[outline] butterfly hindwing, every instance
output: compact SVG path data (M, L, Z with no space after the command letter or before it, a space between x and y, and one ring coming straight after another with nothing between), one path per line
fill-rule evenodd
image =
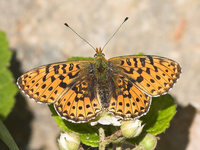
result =
M101 104L99 100L98 101L97 96L95 88L96 86L94 76L88 76L76 82L76 84L69 90L55 103L55 107L58 113L63 117L74 122L85 122L90 120L96 116L101 110Z
M108 110L109 111L116 115L121 117L124 119L129 119L138 117L143 115L147 113L150 106L151 101L151 97L150 97L146 94L143 92L127 78L122 75L116 74L117 75L113 75L112 80L113 78L112 86L114 91L112 91L112 96L110 100L110 104Z
M154 96L158 96L164 94L169 91L169 90L174 84L179 77L180 73L181 73L181 69L178 63L172 60L162 57L146 55L142 56L138 56L132 55L134 56L129 56L115 57L108 60L112 69L119 73L123 74L128 77L131 82L133 83L143 91L149 95Z

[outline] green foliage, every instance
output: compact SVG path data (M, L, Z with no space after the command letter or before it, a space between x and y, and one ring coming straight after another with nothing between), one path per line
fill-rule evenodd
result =
M161 95L163 96L153 98L151 106L149 111L146 115L141 118L142 121L143 119L143 123L145 123L144 131L155 135L159 134L163 132L168 128L169 128L171 119L172 119L176 112L176 104L174 103L174 99L168 94L164 95Z
M0 119L0 139L8 146L10 150L19 150L19 149L16 144L9 132L6 127Z
M8 69L9 64L11 57L12 54L8 47L8 41L6 40L6 36L4 32L0 31L0 138L9 148L10 149L15 150L19 150L17 146L9 132L1 120L5 119L11 110L14 104L14 97L17 91L16 85L13 82L13 78L11 73Z
M68 58L67 61L71 61L82 60L94 60L94 58L92 57L71 57L73 58Z
M6 39L6 35L1 30L0 32L0 118L1 120L6 118L7 114L8 115L12 108L14 104L14 97L17 91L16 85L13 82L13 78L11 73L8 69L10 59L12 54L8 47L8 42Z

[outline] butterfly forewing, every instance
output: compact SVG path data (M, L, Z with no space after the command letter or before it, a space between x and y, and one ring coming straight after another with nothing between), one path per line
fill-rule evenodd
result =
M129 56L115 57L108 60L113 71L123 75L127 77L130 81L147 94L153 96L158 96L164 94L169 91L169 90L174 84L179 77L180 73L181 73L181 69L178 63L172 60L162 57L146 55L147 56L137 56L133 55L135 56Z
M47 65L39 67L28 72L23 75L18 79L17 84L26 95L38 102L47 103L56 103L55 105L58 112L63 118L76 122L82 121L86 121L97 115L100 110L100 105L95 96L94 97L95 88L88 87L87 85L94 85L94 78L90 78L88 81L88 78L84 79L81 77L89 77L88 73L91 69L91 64L93 64L93 61L72 61L68 62L64 62L52 64ZM75 107L77 109L72 109ZM69 106L69 102L71 103Z

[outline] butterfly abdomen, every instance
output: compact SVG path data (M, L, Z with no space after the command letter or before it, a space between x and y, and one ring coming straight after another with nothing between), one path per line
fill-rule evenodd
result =
M98 88L97 89L98 94L102 104L103 108L107 108L109 106L110 92L110 84L109 80L107 60L102 56L100 56L96 58L95 67L95 74L97 81Z

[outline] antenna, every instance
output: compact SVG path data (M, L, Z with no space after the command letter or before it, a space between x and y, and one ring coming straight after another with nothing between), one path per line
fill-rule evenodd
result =
M102 52L105 47L115 35L119 30L124 23L128 20L128 17L126 17L119 27L117 29L112 35L109 39L105 44L102 49Z
M73 32L77 35L84 41L88 44L96 51L97 50L93 47L95 46L91 46L93 45L91 44L85 39L81 36L72 28L66 23L63 24L66 26Z

